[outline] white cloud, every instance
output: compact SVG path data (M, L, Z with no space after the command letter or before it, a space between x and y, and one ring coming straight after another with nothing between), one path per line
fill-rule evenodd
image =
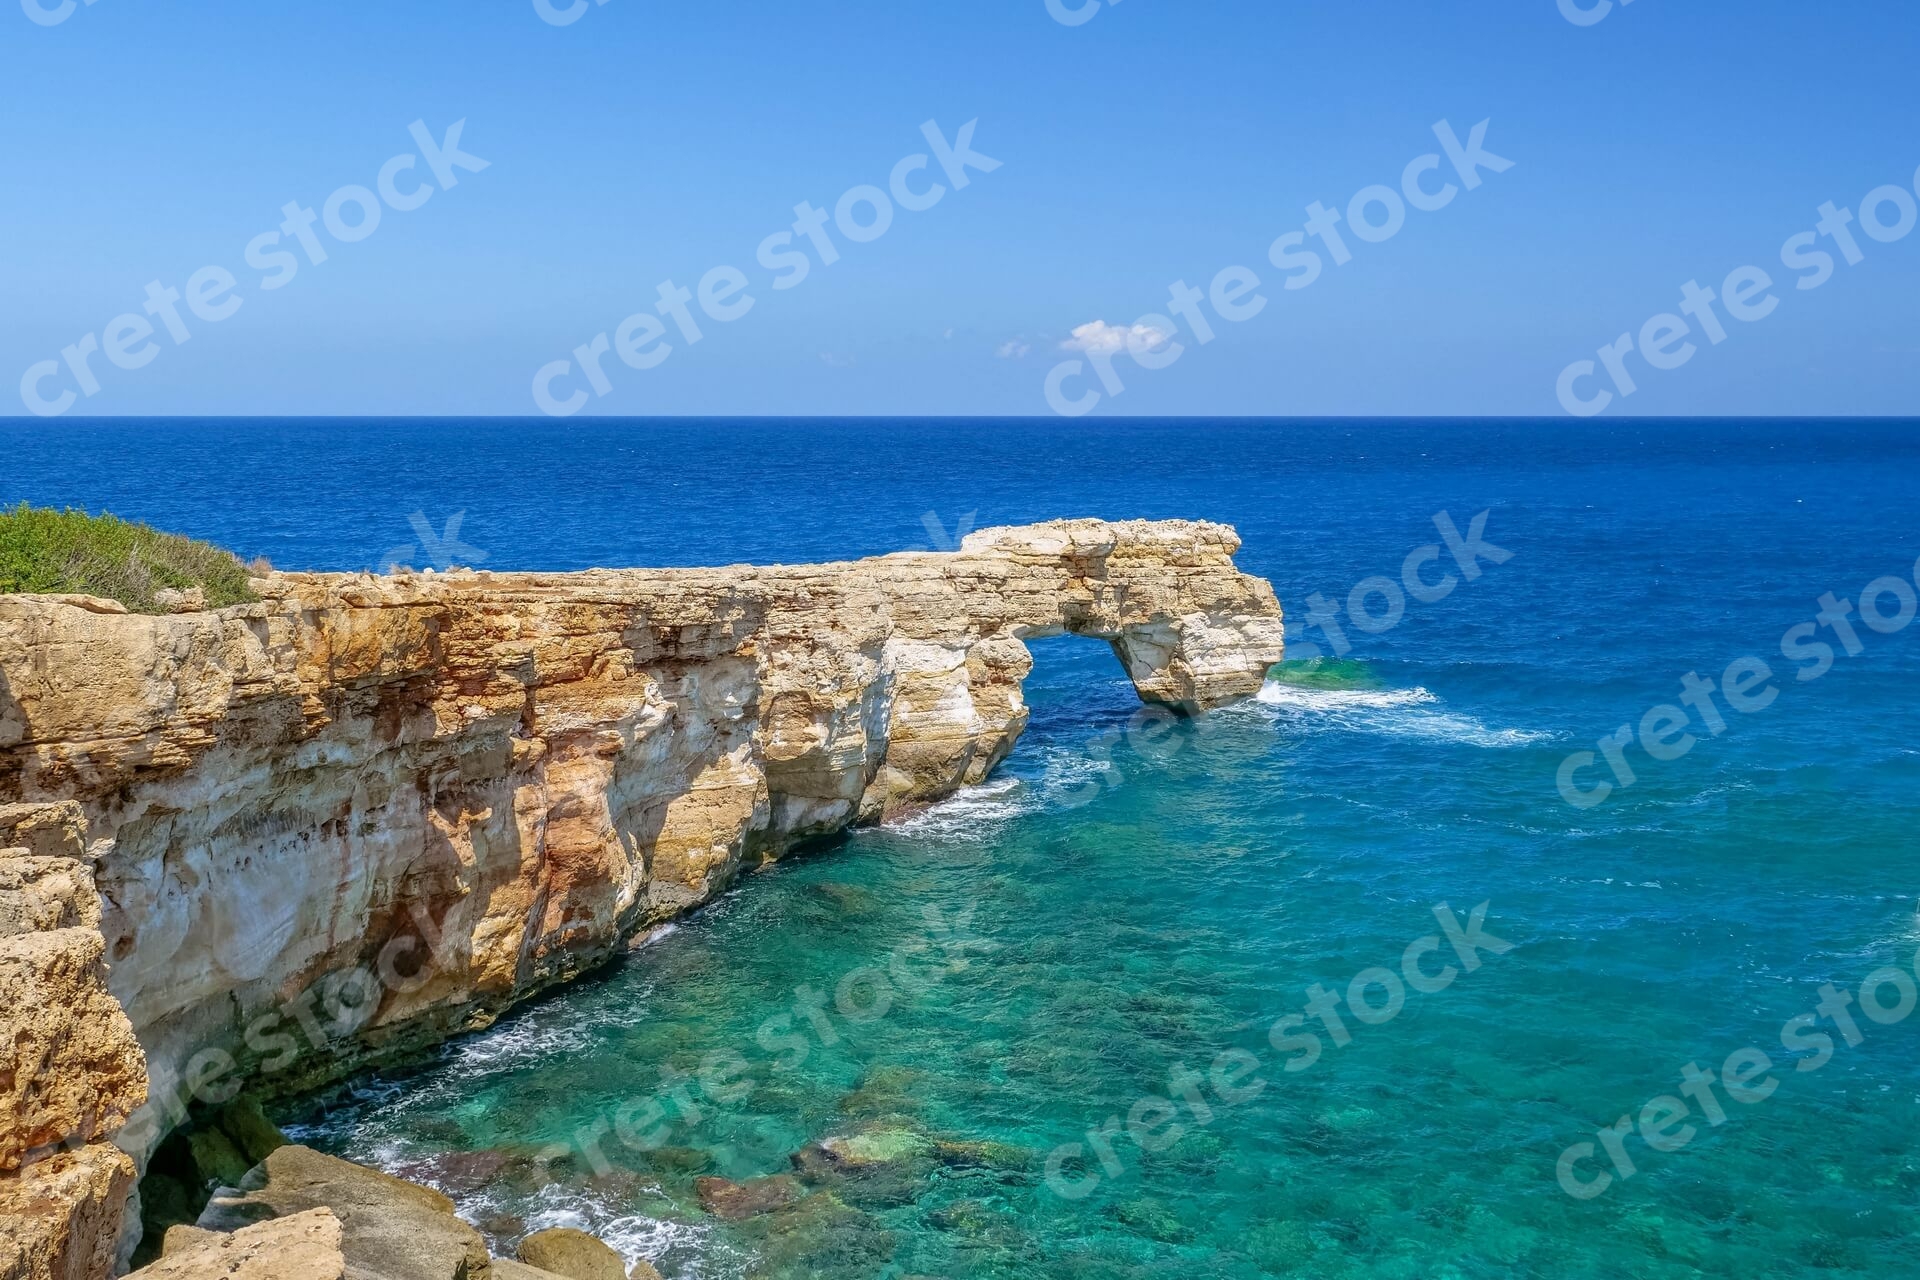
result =
M1016 339L1004 343L995 351L998 357L1006 359L1022 359L1032 350L1029 343Z
M1171 340L1172 335L1152 326L1137 324L1130 328L1110 325L1103 321L1098 320L1074 328L1072 337L1061 344L1062 349L1093 354L1117 353L1128 348L1130 338L1144 350L1151 351L1164 345Z

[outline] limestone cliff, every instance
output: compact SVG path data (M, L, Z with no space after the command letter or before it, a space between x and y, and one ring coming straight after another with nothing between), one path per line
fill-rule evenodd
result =
M14 825L0 827L0 1016L20 1049L0 1073L0 1212L30 1225L0 1238L0 1280L100 1278L132 1171L109 1138L143 1161L173 1123L186 1091L215 1102L249 1078L282 1090L308 1086L485 1023L517 1000L607 959L639 931L708 900L737 874L807 838L877 821L984 779L1025 727L1026 640L1066 632L1109 640L1143 698L1194 712L1252 694L1282 650L1281 614L1269 585L1235 570L1236 534L1218 524L1082 521L977 532L955 553L906 554L837 565L565 574L275 575L254 583L263 601L213 612L131 617L100 601L0 596L0 802ZM120 1124L150 1085L154 1100L123 1133Z

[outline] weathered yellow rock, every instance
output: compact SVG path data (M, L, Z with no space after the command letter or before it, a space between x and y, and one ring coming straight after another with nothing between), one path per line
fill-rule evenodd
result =
M102 935L88 928L64 928L0 939L0 1040L9 1058L0 1074L0 1171L14 1171L36 1149L110 1139L146 1098L145 1062L124 1011L105 989Z
M323 1208L249 1226L229 1235L203 1231L181 1232L179 1248L170 1248L160 1260L132 1274L129 1280L341 1280L346 1272L346 1260L342 1250L342 1224L332 1212ZM170 1246L176 1237L169 1233Z
M974 533L956 554L908 554L839 565L567 574L273 575L255 582L261 602L219 610L138 617L80 600L0 595L0 849L13 849L0 876L0 980L21 994L0 1016L26 1040L31 1068L0 1088L0 1171L24 1148L83 1137L86 1115L116 1117L141 1083L125 1020L147 1053L152 1103L121 1140L143 1158L198 1096L261 1076L266 1090L311 1085L491 1020L512 1003L608 958L636 934L709 900L736 876L804 838L886 818L984 779L1026 726L1027 640L1068 632L1109 641L1144 699L1197 711L1252 694L1282 652L1281 612L1269 586L1234 569L1237 535L1219 524L1077 521ZM96 990L103 952L116 1005Z
M14 1175L0 1177L0 1280L103 1280L113 1274L123 1210L134 1179L135 1163L116 1147L103 1142L36 1161Z
M517 1260L524 1264L570 1280L628 1280L626 1263L611 1247L589 1234L569 1228L555 1228L531 1234L516 1249Z
M489 1255L478 1231L455 1216L453 1202L431 1189L298 1146L278 1148L235 1187L218 1192L196 1224L201 1229L242 1234L247 1226L269 1219L288 1220L320 1209L337 1219L334 1243L355 1273L387 1280L468 1280L488 1274Z

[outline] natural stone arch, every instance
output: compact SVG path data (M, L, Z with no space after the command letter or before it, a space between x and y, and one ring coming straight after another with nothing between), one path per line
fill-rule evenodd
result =
M14 1008L19 1018L81 1018L74 1040L125 1049L101 1061L133 1063L123 1012L147 1057L145 1074L83 1062L61 1078L73 1115L105 1115L146 1087L184 1078L197 1053L230 1054L233 1084L306 1088L440 1041L613 956L637 933L713 898L746 867L778 856L799 840L886 818L985 778L1026 727L1027 639L1067 632L1109 641L1143 699L1194 713L1253 694L1282 652L1281 612L1269 585L1234 568L1238 536L1220 524L1081 520L976 532L954 553L913 553L844 564L544 574L273 574L255 581L258 603L155 617L125 615L94 601L0 594L0 805L57 803L78 851L53 870L72 881L85 918L34 920L0 943L0 959L73 942L71 983L24 982ZM47 1280L52 1256L112 1256L129 1168L92 1127L30 1179L0 1139L0 1214L28 1201L46 1208L45 1256L28 1275ZM364 1023L301 1054L287 1076L271 1078L245 1028L429 932L432 968L383 996ZM233 902L234 867L283 880L288 896L264 920ZM172 1121L120 1136L143 1163ZM21 857L0 828L0 864Z

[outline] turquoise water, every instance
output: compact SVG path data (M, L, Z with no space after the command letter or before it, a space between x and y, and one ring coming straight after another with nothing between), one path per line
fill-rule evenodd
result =
M163 465L135 478L107 460L154 433L192 431L215 453L233 427L83 426L61 451L17 449L0 497L106 505L300 566L361 564L407 536L406 513L468 511L463 534L499 567L814 558L929 542L920 513L985 525L1058 514L1210 516L1241 527L1244 568L1271 576L1295 619L1437 538L1431 516L1492 510L1485 536L1514 555L1378 636L1348 628L1351 654L1282 671L1263 699L1196 723L1127 734L1136 703L1105 646L1065 638L1036 646L1033 728L992 783L892 829L862 832L757 876L600 976L449 1047L433 1062L290 1108L309 1141L444 1187L502 1247L540 1225L583 1225L674 1277L1616 1277L1920 1275L1920 1015L1886 1026L1854 1013L1861 1037L1818 1069L1780 1043L1782 1023L1916 953L1919 629L1861 634L1862 652L1803 684L1777 649L1784 631L1884 574L1912 577L1920 550L1920 441L1911 424L1631 423L1572 437L1564 424L932 424L602 426L534 442L521 424L398 424L377 433L256 425L235 465L259 501L196 500ZM1771 660L1780 697L1669 763L1633 752L1637 781L1589 810L1566 804L1554 782L1563 759L1748 653ZM1582 1201L1556 1178L1561 1153L1749 1045L1769 1051L1777 1091L1753 1105L1718 1094L1726 1119L1670 1153L1625 1139L1637 1173ZM1342 1010L1351 1043L1275 1049L1268 1028L1375 966L1398 974L1409 943L1440 934L1437 903L1510 945L1374 1026ZM1210 1080L1172 1114L1185 1131L1160 1151L1116 1135L1110 1170L1086 1134L1168 1088L1170 1071L1253 1061L1265 1089L1230 1106ZM837 1136L890 1160L856 1169L806 1155L798 1205L736 1223L702 1210L695 1179L785 1174L808 1145ZM470 464L457 478L405 459L445 457L456 441ZM793 1008L800 987L826 992L821 1024ZM875 974L897 965L891 1007L875 1010ZM1445 944L1418 958L1428 976L1461 959ZM688 464L670 483L650 478L663 450ZM1599 1151L1575 1168L1582 1182L1613 1168ZM1143 1103L1154 1146L1168 1119ZM812 475L804 511L789 485Z

